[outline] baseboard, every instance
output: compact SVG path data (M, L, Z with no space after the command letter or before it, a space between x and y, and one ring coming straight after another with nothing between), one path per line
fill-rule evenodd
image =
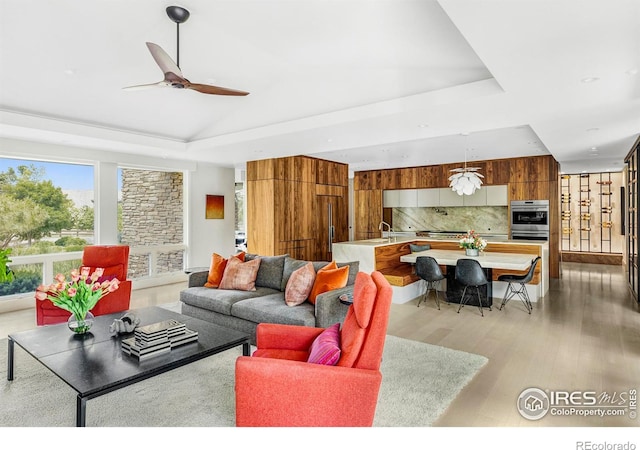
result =
M564 251L560 253L562 262L567 262L588 263L595 264L618 265L623 265L623 255L616 253L601 253L579 252L568 252Z

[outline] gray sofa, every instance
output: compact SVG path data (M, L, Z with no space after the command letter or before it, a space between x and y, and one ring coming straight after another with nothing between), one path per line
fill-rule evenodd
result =
M359 269L359 262L338 263L338 267L349 265L349 275L346 287L323 293L317 297L315 305L307 301L297 306L288 306L284 299L286 285L292 272L304 265L309 261L297 260L286 255L274 256L263 256L246 254L245 261L261 258L255 284L256 291L227 290L204 287L209 271L194 272L189 275L188 288L180 292L180 300L183 314L241 331L250 335L251 344L255 344L255 330L258 323L266 322L317 327L326 327L344 320L348 307L339 301L339 296L343 294L352 294L356 276ZM329 263L315 260L313 264L316 271Z

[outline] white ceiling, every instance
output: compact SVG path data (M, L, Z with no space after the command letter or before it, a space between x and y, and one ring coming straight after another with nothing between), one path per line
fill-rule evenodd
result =
M552 154L565 172L622 170L623 160L640 131L640 0L188 0L181 3L153 0L0 0L0 137L16 138L240 167L248 160L302 154L348 163L352 171L533 155ZM145 45L148 40L161 46L174 60L176 53L176 27L164 10L168 5L183 5L192 15L180 28L180 67L190 81L250 91L247 97L225 97L167 88L124 92L125 86L161 81L163 77ZM587 77L598 78L590 83L581 82Z

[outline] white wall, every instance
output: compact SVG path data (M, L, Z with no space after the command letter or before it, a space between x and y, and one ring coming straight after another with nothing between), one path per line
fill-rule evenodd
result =
M217 253L225 257L235 253L235 226L234 222L235 206L235 170L231 168L223 168L208 164L198 163L196 170L189 171L186 175L185 216L188 217L185 239L189 248L186 259L188 267L204 266L209 267L211 260L212 253ZM205 219L205 200L207 194L214 195L224 195L224 219Z

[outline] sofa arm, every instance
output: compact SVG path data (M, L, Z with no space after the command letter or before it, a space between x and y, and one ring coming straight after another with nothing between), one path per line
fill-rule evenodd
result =
M200 271L196 272L190 272L188 279L188 287L202 287L207 282L208 276L208 271Z
M321 294L316 297L315 308L315 316L316 322L315 326L321 328L326 328L336 323L342 323L347 313L349 306L342 304L339 299L340 295L345 294L353 294L354 285L348 285L346 287L329 291Z
M235 383L236 405L236 427L264 427L269 426L284 427L301 426L305 427L372 426L376 408L382 376L379 371L313 364L305 362L278 359L242 356L236 360Z

